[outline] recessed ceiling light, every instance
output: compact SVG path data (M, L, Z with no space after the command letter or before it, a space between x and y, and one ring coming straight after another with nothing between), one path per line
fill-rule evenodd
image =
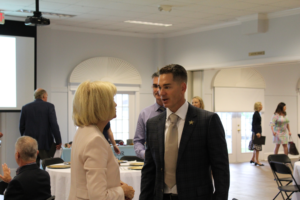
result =
M169 27L167 26L172 26L172 24L168 24L156 23L149 22L137 21L128 20L123 22L130 23L140 24L147 25L162 26Z
M76 15L63 14L59 13L45 12L41 12L43 16L44 15L49 15L61 17L75 17ZM17 10L17 12L28 13L32 13L35 11L23 9L19 9L21 10Z

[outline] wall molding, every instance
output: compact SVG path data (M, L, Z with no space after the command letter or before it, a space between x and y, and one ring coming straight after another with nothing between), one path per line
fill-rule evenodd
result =
M208 65L202 64L204 65L191 66L187 66L186 69L189 70L212 70L230 68L237 68L256 67L263 67L273 65L284 64L291 64L300 63L300 56L291 56L287 57L273 57L258 59L251 59L234 62L231 62L214 65Z

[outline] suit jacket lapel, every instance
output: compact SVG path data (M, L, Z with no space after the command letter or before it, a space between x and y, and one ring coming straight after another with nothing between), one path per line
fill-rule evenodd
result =
M180 144L178 152L178 156L177 165L180 161L180 159L181 159L185 149L188 144L190 138L197 124L197 114L195 108L191 105L189 104L184 126L182 133Z
M166 114L166 111L162 112L164 113L159 119L157 123L157 133L158 149L159 157L162 163L164 163L164 150L165 136L164 131L165 133Z

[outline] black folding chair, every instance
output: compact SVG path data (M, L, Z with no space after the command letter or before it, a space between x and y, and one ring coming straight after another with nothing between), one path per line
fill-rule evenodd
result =
M45 200L55 200L55 196L52 196L47 199Z
M272 170L273 171L276 178L276 182L278 186L278 188L281 194L283 199L285 199L283 192L285 193L287 197L286 200L290 200L291 195L295 192L300 192L300 184L299 186L294 178L293 173L287 163L272 161L270 161L270 165ZM278 176L278 174L281 174L290 175L295 184L293 185L283 185ZM275 196L274 200L277 196ZM288 194L289 193L291 194Z
M275 154L273 155L269 155L268 157L268 161L270 165L271 166L270 162L272 161L284 163L289 164L293 170L293 166L291 161L289 157L285 154ZM283 178L279 178L279 181L284 182L285 182L286 185L289 185L293 181L291 177L285 177ZM272 171L274 178L275 182L276 181L276 177L273 170ZM276 198L281 192L280 190L274 198L275 200Z
M135 160L139 162L144 162L144 159L142 159L136 156L124 156L119 159L121 160L134 161Z
M64 161L63 159L59 158L45 158L47 159L43 159L42 162L42 166L45 171L46 166L56 164L63 163Z

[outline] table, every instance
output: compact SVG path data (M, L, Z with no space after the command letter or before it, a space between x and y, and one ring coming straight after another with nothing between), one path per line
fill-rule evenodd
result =
M61 158L66 162L70 162L71 160L71 148L67 148L63 147L62 146L63 150Z
M124 156L136 156L136 154L134 150L134 146L133 145L129 145L127 146L118 146L121 152L120 154L116 154L114 151L113 146L111 147L114 154L117 159L119 159ZM62 146L63 150L61 158L66 162L70 162L71 160L71 148L67 148L63 147Z
M55 200L68 200L71 182L71 169L54 169L46 168L50 176L51 188L51 194L56 196ZM135 195L133 199L134 200L139 200L140 188L141 174L141 170L120 170L120 179L124 182L133 187L135 191Z
M134 150L134 145L130 145L126 146L118 146L120 150L121 153L120 154L116 154L113 148L113 146L111 147L114 154L116 158L120 160L121 157L126 156L136 156L136 154Z
M300 161L298 161L294 163L294 170L293 175L298 185L300 184ZM298 191L296 194L295 192L292 196L292 200L299 200L300 198L300 194ZM293 184L295 184L294 181Z

